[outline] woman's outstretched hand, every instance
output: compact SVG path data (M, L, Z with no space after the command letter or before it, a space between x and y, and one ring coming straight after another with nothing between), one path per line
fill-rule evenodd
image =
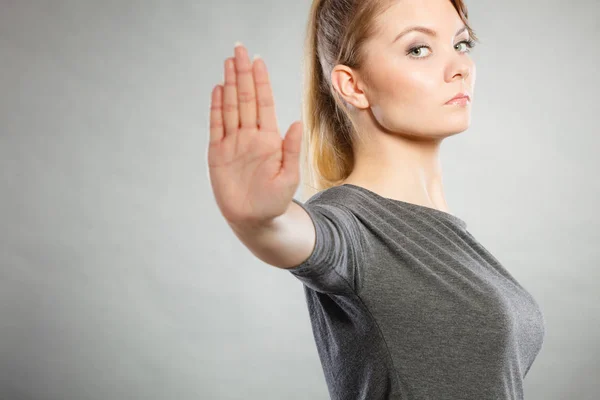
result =
M260 57L252 63L244 46L237 45L234 51L236 56L225 59L225 76L224 85L216 85L212 90L210 117L210 137L207 155L210 181L217 204L228 223L238 226L260 226L285 213L300 182L299 162L302 128L300 120L292 123L283 141L278 129L271 85L265 63Z

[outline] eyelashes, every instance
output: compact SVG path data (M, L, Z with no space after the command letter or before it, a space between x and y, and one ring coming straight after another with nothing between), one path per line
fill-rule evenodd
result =
M464 40L456 44L459 45L463 43L465 44L467 49L463 52L466 53L470 53L472 49L476 46L476 42L471 39L467 39L469 40ZM410 56L412 52L413 53L417 50L424 48L431 50L430 46L424 45L419 45L417 46L411 47L407 52L406 54ZM417 57L411 56L411 58L417 59L421 59L426 58L429 56L421 57Z
M469 40L465 40L458 43L458 44L463 43L465 43L467 46L467 50L465 51L466 53L470 52L470 50L476 46L476 42L474 40L470 39Z

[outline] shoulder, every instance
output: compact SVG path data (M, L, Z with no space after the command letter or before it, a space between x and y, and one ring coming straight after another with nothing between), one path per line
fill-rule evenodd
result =
M337 230L356 239L364 228L361 221L363 218L365 203L369 199L363 199L360 194L347 187L335 186L316 193L304 203L296 202L305 208L314 220L324 220L336 226Z
M308 199L304 204L309 205L330 205L334 207L346 208L347 209L354 210L356 205L363 203L365 199L361 198L360 194L345 186L334 186L318 192Z

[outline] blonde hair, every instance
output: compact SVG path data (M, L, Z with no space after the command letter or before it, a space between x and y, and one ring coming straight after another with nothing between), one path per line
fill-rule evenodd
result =
M302 201L306 201L316 193L339 184L349 176L354 166L353 143L366 139L358 134L357 125L348 110L349 106L334 88L331 82L331 72L334 66L341 64L358 71L363 67L365 59L364 43L378 33L378 26L374 23L377 17L396 2L389 0L313 0L306 28L306 36L304 46L304 60L302 118L304 131L302 136L301 155ZM449 0L454 6L467 28L472 40L478 40L467 22L468 12L463 0ZM368 80L368 76L363 75L363 79Z

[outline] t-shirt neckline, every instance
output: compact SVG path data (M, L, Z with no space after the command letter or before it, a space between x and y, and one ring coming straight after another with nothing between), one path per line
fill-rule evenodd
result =
M444 211L429 207L413 203L411 203L400 200L384 197L366 188L352 184L345 183L339 186L345 186L354 188L373 197L395 203L400 204L404 206L418 210L424 211L432 214L444 217L451 220L459 225L463 228L466 228L467 225L465 221L459 217L453 214Z

